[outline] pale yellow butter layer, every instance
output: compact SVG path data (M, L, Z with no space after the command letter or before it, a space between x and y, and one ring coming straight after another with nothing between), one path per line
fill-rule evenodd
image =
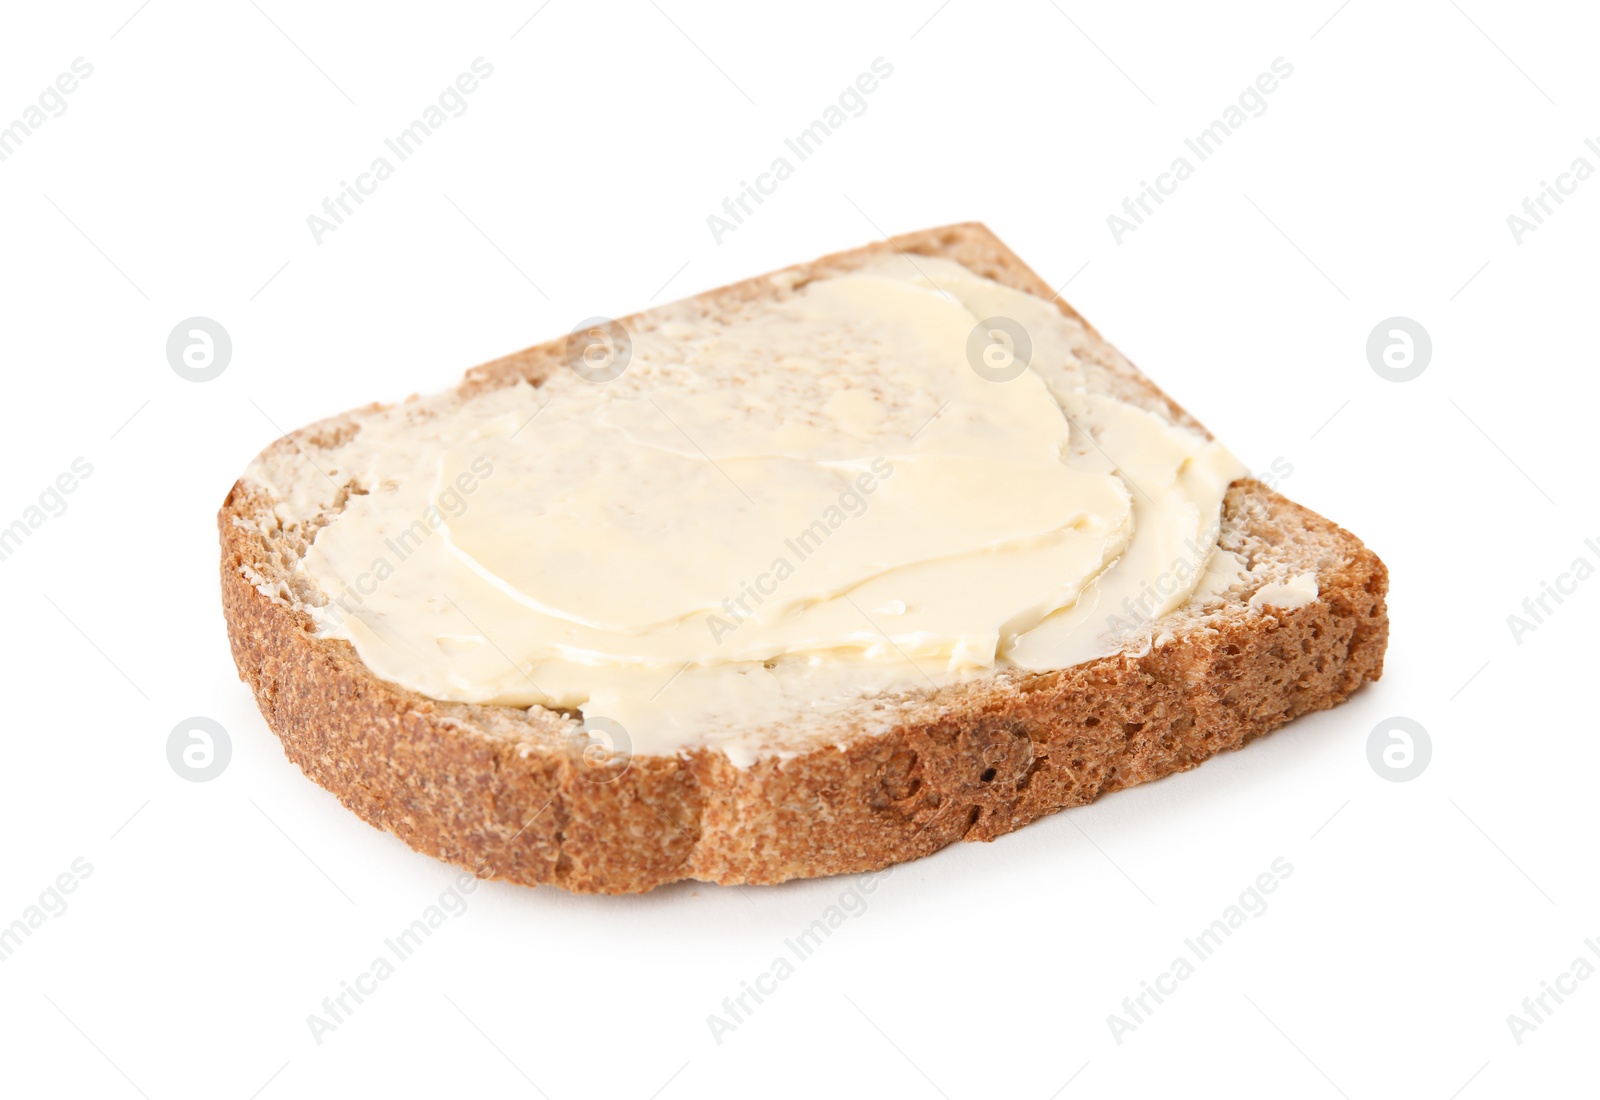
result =
M622 724L635 752L668 753L690 745L720 745L740 764L781 745L781 733L885 691L926 689L1013 668L1058 669L1114 652L1206 585L1224 490L1246 469L1216 442L1109 394L1105 371L1079 358L1092 339L1051 304L984 279L949 261L919 258L807 284L786 301L755 303L727 320L708 320L689 302L634 339L629 367L617 380L594 384L564 370L538 388L520 384L463 400L448 394L364 416L359 434L324 456L323 472L294 456L261 460L249 475L279 495L284 519L304 519L331 506L336 482L363 486L319 532L300 567L329 600L309 610L324 636L347 639L376 674L440 700L572 708ZM1032 340L1031 369L1006 383L982 379L968 361L969 337L981 320L999 316L1019 322Z

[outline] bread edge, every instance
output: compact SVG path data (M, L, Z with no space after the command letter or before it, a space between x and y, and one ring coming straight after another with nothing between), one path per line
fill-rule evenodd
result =
M1319 599L1298 609L1232 617L1149 647L1045 674L999 678L945 691L890 730L738 768L718 749L694 748L678 756L635 756L621 775L591 768L580 754L478 712L519 711L441 703L382 680L366 669L347 642L316 638L310 616L262 594L247 576L252 547L239 522L255 503L237 482L218 513L223 607L235 663L290 760L359 816L423 852L490 878L588 893L633 893L685 878L733 885L872 870L932 853L957 840L989 840L1104 793L1191 769L1218 752L1239 747L1305 713L1334 706L1381 672L1387 639L1387 569L1355 536L1248 478L1227 493L1225 529L1266 532L1304 527L1338 550L1316 563ZM858 266L888 252L947 257L1015 288L1048 297L1051 289L979 223L963 223L896 238L787 269L815 277ZM462 389L540 380L561 361L559 340L468 371ZM770 274L710 293L724 295L770 293ZM1183 422L1199 425L1143 376L1136 377Z

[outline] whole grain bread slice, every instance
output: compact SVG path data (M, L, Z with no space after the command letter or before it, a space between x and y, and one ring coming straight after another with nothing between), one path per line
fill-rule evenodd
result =
M345 641L318 638L305 606L321 600L293 570L326 516L292 516L261 484L237 481L219 512L223 608L236 665L289 758L362 818L421 851L491 878L599 893L637 892L685 878L735 885L870 870L931 853L957 840L992 840L1041 816L1089 802L1101 794L1187 770L1222 750L1237 748L1304 713L1334 706L1381 672L1388 631L1385 566L1358 538L1247 477L1228 489L1218 544L1249 568L1221 598L1197 599L1158 621L1155 637L1114 656L1047 673L1007 672L973 683L864 701L862 713L796 733L794 749L738 767L717 749L693 748L672 756L636 755L620 776L585 763L574 715L537 708L471 705L431 699L376 677ZM969 223L909 234L704 294L684 304L717 315L896 254L947 258L1005 285L1049 299L1051 289L981 224ZM457 389L461 396L523 382L539 385L566 362L559 339L470 370ZM1119 395L1204 430L1096 334L1090 357ZM291 432L268 449L314 456L352 437L368 408ZM1251 603L1261 587L1314 572L1319 596L1292 611ZM631 332L652 326L659 310L622 319Z

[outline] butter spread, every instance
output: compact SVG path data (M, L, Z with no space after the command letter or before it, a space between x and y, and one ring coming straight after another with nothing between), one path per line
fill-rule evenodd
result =
M1223 492L1247 470L1220 445L1169 417L1102 362L1109 349L1052 304L985 279L950 261L918 257L806 283L788 295L711 314L695 301L657 311L631 335L631 358L621 376L597 385L564 368L538 388L523 383L462 397L451 393L361 415L359 432L313 456L270 451L247 475L277 496L283 523L326 517L298 568L327 601L307 608L322 636L348 640L375 674L442 701L567 708L622 726L635 752L670 753L691 745L720 746L740 765L781 746L783 731L883 693L924 690L1006 671L1065 668L1155 637L1154 620L1239 575L1213 562ZM969 360L969 336L998 317L1022 326L1030 368L1004 382ZM983 330L986 354L1018 355L1009 324Z
M1263 585L1251 598L1249 606L1255 610L1270 607L1285 610L1297 609L1316 601L1319 595L1319 588L1315 572L1307 572L1294 577L1285 583L1274 582Z

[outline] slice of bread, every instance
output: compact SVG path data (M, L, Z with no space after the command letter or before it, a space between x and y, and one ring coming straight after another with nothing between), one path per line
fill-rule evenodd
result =
M739 765L713 746L633 758L622 773L597 776L585 761L574 715L550 710L439 701L376 677L346 641L319 637L305 607L325 600L295 568L329 513L296 514L295 506L247 477L234 485L219 512L223 606L236 665L290 759L369 823L394 833L415 849L497 879L600 893L639 892L684 878L737 885L867 870L926 855L956 840L991 840L1046 814L1089 802L1101 794L1195 767L1218 751L1234 749L1306 712L1333 707L1381 671L1387 636L1387 569L1354 535L1246 477L1231 484L1224 502L1219 544L1247 568L1227 591L1197 597L1157 621L1149 636L1115 655L1043 674L1008 670L979 681L879 697L785 733L783 748ZM794 294L805 282L901 256L943 257L1004 285L1049 299L1051 289L983 226L973 222L902 236L623 319L630 332L648 331L668 316L727 317L749 302ZM565 340L556 340L473 369L455 391L459 397L526 382L537 386L566 366ZM1204 432L1198 424L1088 327L1088 357L1120 398ZM323 463L358 432L374 405L302 429L273 443L262 457ZM1288 611L1267 598L1306 573L1315 575L1317 597ZM343 486L331 511L364 486Z

